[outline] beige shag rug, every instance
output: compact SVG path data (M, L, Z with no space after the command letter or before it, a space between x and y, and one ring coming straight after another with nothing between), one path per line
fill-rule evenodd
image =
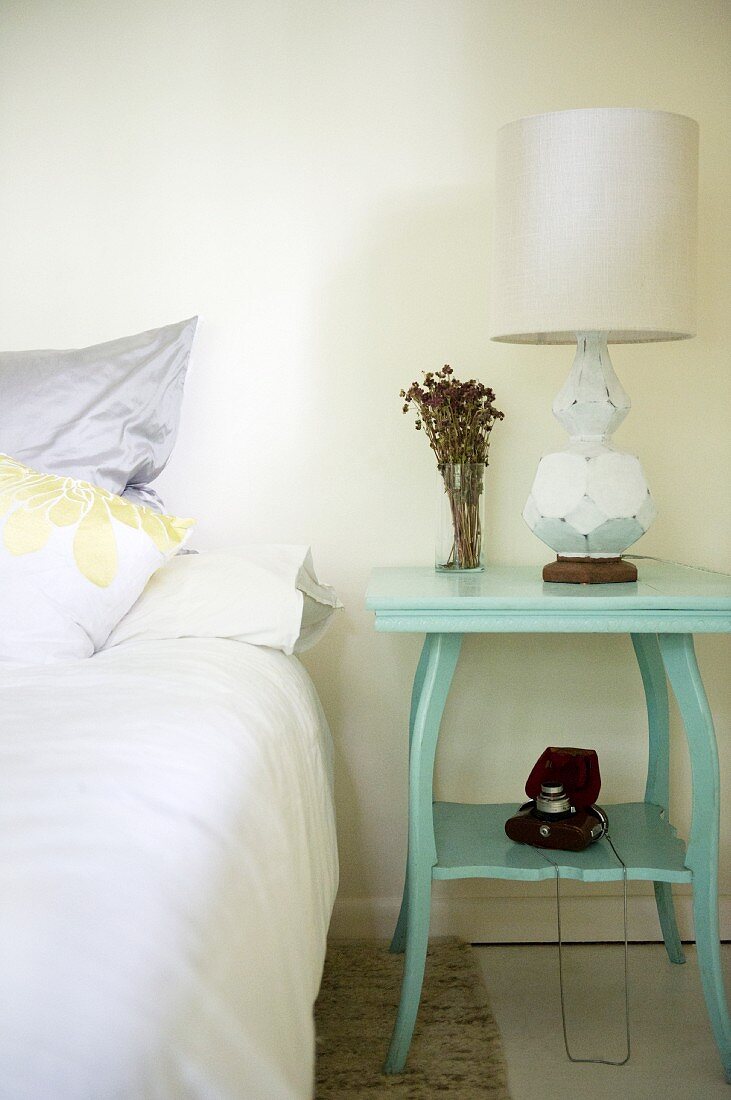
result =
M448 1095L456 1100L509 1100L500 1035L490 1011L487 995L474 954L468 945L453 938L430 941L421 1005L404 1074L386 1077L381 1071L397 1009L404 955L390 955L387 944L376 941L333 941L329 946L321 990L315 1009L317 1041L316 1100L345 1100L362 1097L388 1097L416 1100Z

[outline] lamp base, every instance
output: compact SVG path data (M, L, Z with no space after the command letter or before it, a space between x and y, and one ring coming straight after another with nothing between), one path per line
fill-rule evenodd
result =
M616 572L622 567L618 560L649 528L657 512L638 458L618 450L611 441L611 434L626 416L630 403L611 367L605 333L578 333L577 352L570 376L554 403L554 413L570 434L570 444L561 451L543 455L522 515L534 534L558 555L576 561L586 558L615 560L612 576L550 576L552 580L574 583L599 583L626 582L637 578Z
M549 563L543 568L543 581L559 583L590 584L621 583L629 583L637 581L637 569L634 564L620 557L605 558L589 557L565 557L558 555L556 561Z

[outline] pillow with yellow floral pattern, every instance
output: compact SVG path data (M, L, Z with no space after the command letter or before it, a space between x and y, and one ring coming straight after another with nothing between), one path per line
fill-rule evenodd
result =
M0 453L0 661L44 663L89 656L103 645L110 632L138 598L151 575L184 545L194 521L157 513L82 480L38 472Z

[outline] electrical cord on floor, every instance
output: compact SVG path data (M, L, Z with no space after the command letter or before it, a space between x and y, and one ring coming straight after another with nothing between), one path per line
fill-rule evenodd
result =
M605 836L623 870L623 915L624 947L624 991L626 1054L622 1060L612 1060L601 1058L582 1058L573 1056L569 1048L566 1019L563 968L563 951L560 894L560 874L559 865L546 854L545 850L534 847L535 851L542 855L545 860L554 867L556 887L556 896L560 1001L563 1036L566 1055L571 1063L596 1064L615 1066L622 1066L628 1063L631 1051L630 1040L629 992L628 973L628 937L627 914L627 867L617 851L608 831Z

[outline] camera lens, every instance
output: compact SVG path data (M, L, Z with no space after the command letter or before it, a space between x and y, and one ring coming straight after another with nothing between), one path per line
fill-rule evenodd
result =
M550 784L542 783L541 792L535 800L536 813L538 817L555 819L568 817L571 813L570 801L562 784Z

